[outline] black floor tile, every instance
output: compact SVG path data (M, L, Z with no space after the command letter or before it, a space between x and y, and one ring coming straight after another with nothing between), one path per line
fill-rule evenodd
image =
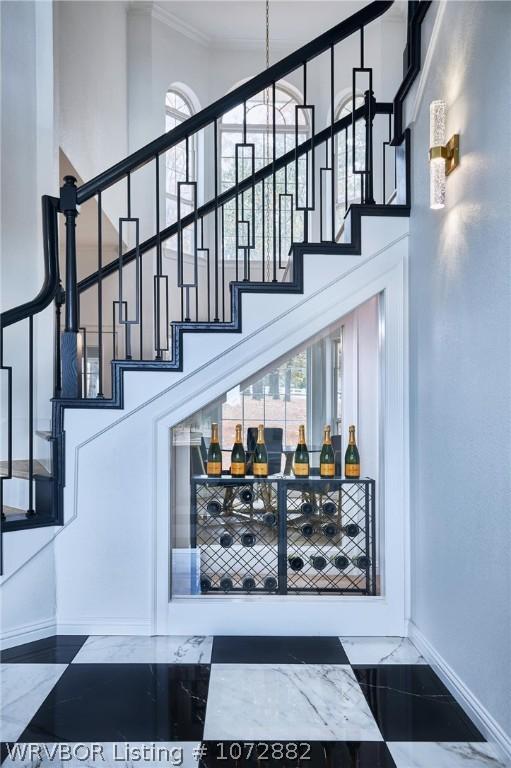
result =
M3 650L0 654L0 661L3 663L37 663L58 664L71 663L74 658L86 640L88 636L68 635L60 635L46 638L21 645Z
M20 737L19 742L99 742L200 740L203 734L209 679L209 665L123 664L76 664L69 666Z
M282 664L350 664L339 639L335 637L266 637L254 636L248 637L214 636L211 663Z
M210 742L204 741L203 746L206 752L199 764L199 768L212 768L220 765L230 768L241 766L248 768L264 766L271 768L395 768L395 764L384 742L258 742L254 743L234 742Z
M354 665L353 669L374 717L386 741L484 741L482 736L438 677L428 665L394 665L368 666Z

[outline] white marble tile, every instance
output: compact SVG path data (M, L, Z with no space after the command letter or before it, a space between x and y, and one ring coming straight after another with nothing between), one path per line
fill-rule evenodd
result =
M485 742L387 742L387 745L398 768L504 768L510 764L499 757L495 747Z
M345 665L328 665L212 664L204 733L204 740L326 740L381 741L382 737L351 668Z
M2 664L0 668L0 741L14 741L18 738L65 670L67 664Z
M173 663L191 664L210 663L213 638L201 636L182 637L178 636L157 636L153 637L133 636L91 636L86 641L74 659L73 663Z
M425 660L419 653L408 638L396 637L341 637L340 639L350 662L356 664L380 665L385 664L426 664Z
M18 744L13 747L13 752L7 756L2 766L16 766L20 768L51 766L53 768L96 768L101 765L105 768L132 768L136 765L150 765L168 768L175 766L182 768L197 768L198 758L194 750L200 746L200 742L129 742L129 751L125 743L97 742L93 744L84 744L66 743L58 744L50 743L46 744L42 743L33 745L33 752L31 756L28 744Z

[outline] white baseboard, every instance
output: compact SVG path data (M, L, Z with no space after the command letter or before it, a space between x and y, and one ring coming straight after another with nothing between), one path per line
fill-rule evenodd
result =
M86 619L68 619L58 622L57 626L59 634L80 635L136 635L145 636L153 634L152 629L151 621L141 621L131 617L120 619L114 619L103 617L97 618L91 617Z
M12 647L37 640L43 639L52 635L56 634L56 627L55 620L53 617L42 621L18 626L12 629L5 631L0 634L0 648L4 649Z
M411 620L408 627L409 637L417 649L438 675L442 681L488 741L493 744L502 752L502 756L507 760L511 760L511 737L505 733L503 729L474 694L464 683L454 670L438 652Z

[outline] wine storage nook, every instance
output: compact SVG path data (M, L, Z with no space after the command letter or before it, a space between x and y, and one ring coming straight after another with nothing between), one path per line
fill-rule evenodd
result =
M375 481L368 478L358 480L338 479L324 479L314 476L304 479L278 475L262 481L254 478L234 479L227 477L215 479L196 474L191 480L191 495L190 544L196 555L197 592L203 595L268 593L279 594L326 593L376 595Z

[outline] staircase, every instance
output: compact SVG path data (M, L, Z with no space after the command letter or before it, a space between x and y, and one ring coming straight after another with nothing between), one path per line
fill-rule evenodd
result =
M379 102L372 88L373 71L365 65L364 29L391 7L390 2L374 2L80 187L72 176L65 177L59 198L43 197L45 281L36 299L1 314L0 369L6 392L5 453L0 464L1 533L64 524L65 448L66 417L74 408L91 415L125 408L125 375L134 372L184 372L184 341L189 335L204 334L241 334L243 307L250 296L267 294L276 309L285 296L303 295L308 280L304 263L311 254L342 260L362 254L363 223L368 217L407 218L410 210L410 132L403 127L403 103L420 69L420 29L430 2L411 3L403 80L393 102ZM51 429L42 429L34 417L34 321L52 303L55 311L54 372ZM353 100L362 89L363 104L337 120L334 109L336 55L345 40L355 36L360 56L353 63ZM303 104L296 106L293 148L280 147L276 95L278 82L293 73L302 79ZM79 280L80 206L94 203L97 210L97 264L94 270ZM220 186L219 135L223 116L241 108L240 139L235 145L232 183ZM330 117L325 128L317 129L318 104L310 97L309 69L323 57L329 64ZM13 388L13 367L6 352L8 333L21 327L26 333L26 398ZM165 161L174 150L184 159L183 178L177 184L175 217L169 221L166 209ZM263 156L258 158L246 103L260 95L267 117ZM118 221L119 242L118 257L103 263L103 213ZM208 149L205 185L198 183L192 172L192 155L199 136ZM65 277L62 285L59 269L59 222L65 226ZM24 484L23 503L13 504L8 489L10 483ZM21 407L26 452L13 437ZM348 199L348 181L353 182L360 193L357 202ZM36 458L46 444L50 449L49 463ZM339 180L343 166L345 194L339 198ZM308 130L297 131L300 121ZM352 150L360 140L363 149Z

